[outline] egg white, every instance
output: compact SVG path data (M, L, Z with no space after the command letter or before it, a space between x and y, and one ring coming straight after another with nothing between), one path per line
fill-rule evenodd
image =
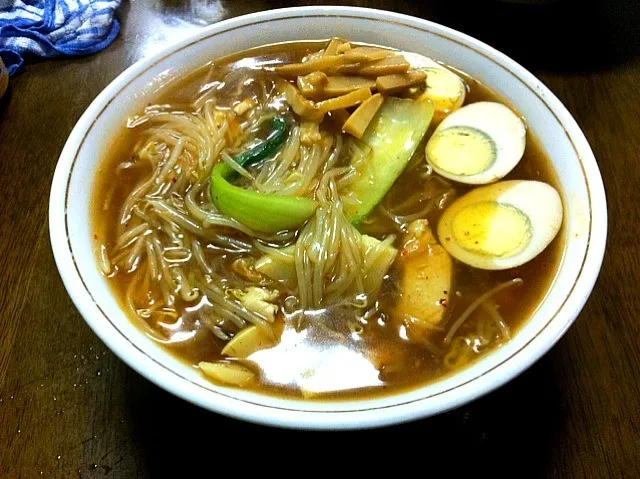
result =
M448 159L440 157L436 160L428 157L429 146L427 144L427 160L437 173L449 179L466 184L487 184L495 182L507 175L516 166L523 156L526 144L526 128L522 120L509 108L499 103L493 102L476 102L460 108L444 118L432 136L434 140L441 131L454 127L464 127L477 130L483 133L492 140L495 146L495 157L489 167L483 171L474 174L462 175L452 173L454 165L448 170L445 166Z

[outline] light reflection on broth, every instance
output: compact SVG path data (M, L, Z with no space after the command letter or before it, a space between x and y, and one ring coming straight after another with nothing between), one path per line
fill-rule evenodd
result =
M299 388L307 398L322 393L332 393L364 388L380 387L384 385L379 376L379 370L374 358L369 358L369 352L359 346L356 333L338 333L328 328L308 327L300 331L290 325L285 327L277 347L260 350L247 357L259 366L264 381L276 385Z
M130 121L107 151L96 178L93 217L98 263L132 321L179 358L202 369L214 382L283 396L326 399L381 395L410 389L447 376L508 341L542 301L559 265L562 246L559 237L530 262L500 271L478 269L451 258L436 229L441 215L459 198L477 187L448 180L430 170L425 160L425 146L441 119L455 113L437 111L433 122L413 146L410 137L420 120L406 121L403 147L415 149L377 200L369 201L394 165L371 172L382 176L359 189L369 159L378 158L367 142L368 130L380 127L384 115L399 111L422 116L425 90L409 76L398 75L407 85L384 94L375 116L355 115L348 134L337 128L357 108L357 104L319 116L297 95L303 91L314 105L326 105L358 90L352 83L355 71L360 84L372 85L366 66L401 69L402 60L380 51L349 49L345 43L302 42L264 47L216 61L167 86L159 97ZM529 131L523 158L503 180L532 180L557 185L549 160ZM273 71L274 66L321 59L317 53L326 47L335 64L327 77ZM485 101L505 103L473 79L458 72L466 88L464 105ZM338 55L364 56L356 66ZM280 206L270 203L273 193L286 198ZM353 219L370 201L372 209L357 220ZM293 197L304 198L298 205L288 201ZM403 118L391 118L398 129ZM251 199L244 194L249 190L258 194ZM372 94L359 90L365 100ZM365 131L361 141L352 137Z

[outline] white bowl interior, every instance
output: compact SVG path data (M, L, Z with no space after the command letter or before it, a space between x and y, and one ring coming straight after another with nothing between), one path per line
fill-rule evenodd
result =
M375 425L430 414L456 406L501 384L533 362L555 342L572 322L591 289L600 264L597 258L592 262L588 280L576 290L577 279L583 273L593 223L592 212L594 195L604 198L598 189L599 173L587 144L577 126L555 97L537 80L504 56L463 35L424 21L402 16L358 9L312 9L269 12L224 22L204 31L194 40L188 40L126 71L98 97L77 125L62 155L52 190L51 233L57 261L66 285L83 315L98 334L131 365L156 382L192 401L214 410L263 422L292 425L291 419L316 428L328 423L336 427L348 426L351 419L338 419L343 411L363 411L359 425ZM221 388L203 379L198 371L174 358L146 336L126 317L96 265L89 209L94 178L103 153L124 125L126 118L155 96L161 84L212 59L245 49L276 42L323 38L338 36L362 42L385 45L430 56L462 70L494 89L521 113L552 159L561 185L565 209L565 254L554 285L531 319L508 344L452 377L406 393L365 401L319 402L285 400L240 390ZM306 413L289 415L286 409L332 412L317 419ZM597 220L606 227L606 211L599 211ZM393 407L405 403L400 413Z

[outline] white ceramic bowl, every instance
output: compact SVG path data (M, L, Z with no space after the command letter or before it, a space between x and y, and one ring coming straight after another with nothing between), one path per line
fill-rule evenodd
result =
M417 419L452 409L485 394L518 375L551 348L574 321L594 286L603 258L607 226L605 193L597 164L583 133L560 101L534 76L503 54L466 35L428 21L384 11L336 7L311 7L269 11L231 19L211 26L157 54L135 64L113 81L92 103L72 131L57 165L50 196L50 235L56 262L67 290L85 320L106 345L135 370L167 391L212 411L258 423L296 428L336 429L375 427ZM376 399L335 402L316 402L275 398L241 390L218 387L205 380L196 369L177 361L135 327L122 311L96 265L89 218L92 183L104 149L123 126L126 117L140 109L157 91L159 85L216 57L263 44L304 39L322 39L334 36L413 51L444 61L490 86L517 108L549 154L559 176L565 208L565 248L563 260L553 286L528 323L508 344L452 377L406 393Z

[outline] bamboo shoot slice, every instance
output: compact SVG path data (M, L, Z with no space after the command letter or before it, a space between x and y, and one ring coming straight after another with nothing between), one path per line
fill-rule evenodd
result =
M324 87L328 78L324 72L314 72L307 75L297 77L297 83L300 93L307 98L317 99L323 95Z
M325 71L330 68L335 68L345 63L344 55L328 55L319 58L310 60L305 62L283 65L275 68L276 72L284 76L300 76L309 74L318 71Z
M367 88L376 89L376 83L374 79L355 76L329 76L324 87L324 94L329 97L343 95L362 88Z
M198 365L205 375L213 380L224 384L241 387L246 386L252 382L255 378L255 374L247 368L239 364L219 361L214 363L210 362L200 362Z
M381 76L377 78L376 83L378 89L381 93L388 94L392 94L397 93L405 89L418 85L423 84L427 76L427 73L423 71L414 71L403 74L396 74Z
M337 51L340 46L344 43L346 43L342 40L337 38L332 38L329 43L325 49L323 56L330 56L335 55L338 53Z
M378 60L394 55L394 51L376 47L357 47L349 50L343 54L343 56L347 63L351 63L368 62Z
M345 42L337 47L336 53L338 54L342 54L352 49L352 45L348 42Z
M342 128L344 131L359 139L361 139L366 129L377 112L384 102L384 98L379 92L367 100L365 101L355 110L344 124Z
M372 96L371 90L368 88L362 88L347 94L326 100L316 104L318 110L322 113L326 113L333 110L348 108L359 104Z
M263 329L254 326L250 326L237 333L225 346L221 352L223 355L230 356L235 358L244 359L259 350L267 348L274 344L273 339L268 336Z
M409 70L410 65L402 55L395 55L390 57L384 58L361 66L357 73L363 76L370 76L375 77L394 74L400 74L405 73Z
M279 92L284 93L287 102L296 114L305 118L320 121L324 114L324 112L319 111L315 103L305 98L295 86L285 81L279 81L276 86Z

